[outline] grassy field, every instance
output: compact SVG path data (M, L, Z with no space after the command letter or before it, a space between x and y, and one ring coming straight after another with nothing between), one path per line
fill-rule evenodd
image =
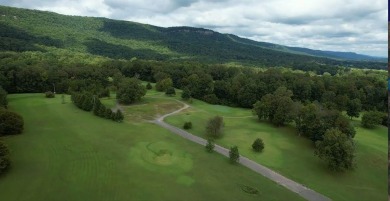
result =
M217 105L211 105L198 100L194 100L190 108L177 115L168 117L165 121L181 128L186 121L191 121L194 128L188 131L201 137L205 137L205 126L208 119L216 115L223 116L225 124L223 137L215 142L227 148L234 145L238 145L240 153L286 176L311 188L335 200L343 200L347 201L352 200L367 200L378 201L387 199L387 128L382 126L370 130L362 128L358 119L354 121L357 133L355 138L357 145L357 151L356 156L357 168L353 171L342 173L333 173L328 171L322 161L314 155L314 146L310 141L302 137L299 137L294 128L290 127L277 128L265 122L258 121L256 117L252 117L251 111L246 109L234 108ZM256 153L252 151L251 146L254 140L259 137L262 138L265 144L265 150L261 153Z
M33 201L46 200L54 201L59 200L69 201L124 200L303 200L295 194L259 175L239 165L230 165L227 159L217 154L208 154L203 147L176 136L157 126L147 122L129 123L130 117L123 124L100 118L76 108L70 101L69 95L66 98L67 104L61 104L61 98L47 99L41 94L20 94L9 95L10 109L19 112L25 119L25 130L23 134L4 138L11 150L12 165L9 171L0 177L0 200L8 201L29 200ZM126 113L132 113L132 106L128 106ZM248 190L257 190L258 194L250 194ZM144 106L149 107L155 103Z

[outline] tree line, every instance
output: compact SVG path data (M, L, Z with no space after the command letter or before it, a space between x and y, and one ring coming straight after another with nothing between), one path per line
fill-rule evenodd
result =
M93 111L93 114L99 117L110 119L117 122L122 122L124 118L124 117L120 109L119 109L115 112L108 108L104 105L101 102L97 97L85 92L86 93L78 93L74 92L73 94L72 92L71 98L72 102L79 108L83 110L88 112Z
M0 85L0 137L7 135L13 135L22 133L24 128L24 121L22 116L15 112L11 111L7 109L8 104L7 97L7 92ZM7 145L0 139L0 174L8 169L11 163L10 156L10 152Z
M338 72L336 76L326 75L317 76L309 73L299 73L289 70L275 68L265 69L230 67L219 65L208 65L190 62L164 62L137 60L130 61L118 60L112 60L96 63L67 63L56 59L36 58L32 55L28 57L10 53L0 53L0 81L4 89L10 93L26 93L50 91L54 90L58 93L67 93L71 91L87 91L95 95L99 95L118 88L123 77L136 77L147 82L157 82L156 88L166 90L168 86L188 90L192 97L214 104L220 104L238 107L250 108L265 95L273 93L278 87L284 87L293 92L292 100L307 103L316 101L331 109L346 111L349 105L359 100L362 110L374 110L386 112L388 107L385 80L381 79L381 72L369 71Z

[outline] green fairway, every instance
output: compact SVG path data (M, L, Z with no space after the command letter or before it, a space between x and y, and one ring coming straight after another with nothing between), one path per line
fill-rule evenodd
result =
M118 123L97 117L92 114L76 108L70 101L70 97L66 95L66 104L61 104L60 95L53 99L47 99L41 94L19 94L9 96L9 108L21 114L25 121L25 131L20 135L4 137L11 150L12 165L9 171L0 177L0 200L8 201L29 200L33 201L46 200L54 201L58 200L71 201L122 200L276 200L303 200L295 194L267 179L239 165L230 165L227 158L215 153L211 154L207 153L203 147L181 138L160 127L145 121L134 124L128 119L123 123ZM125 113L131 113L133 107L129 106ZM145 104L146 109L154 104Z
M327 170L324 163L314 155L314 146L311 141L299 136L293 127L288 127L277 128L265 122L259 122L256 117L252 117L251 110L215 105L211 105L198 100L194 100L189 109L183 111L177 115L166 118L166 122L181 128L186 121L192 121L193 128L188 131L201 137L205 137L205 126L208 119L216 115L223 116L225 124L223 137L217 140L216 143L228 148L233 145L237 145L241 154L266 166L335 200L343 200L347 201L354 200L370 200L374 201L386 200L387 190L387 127L379 126L372 130L361 128L357 119L354 123L357 133L355 139L357 143L357 151L356 156L357 167L354 171L350 171L345 173L332 173ZM262 153L256 153L252 150L251 145L257 137L262 138L266 147Z

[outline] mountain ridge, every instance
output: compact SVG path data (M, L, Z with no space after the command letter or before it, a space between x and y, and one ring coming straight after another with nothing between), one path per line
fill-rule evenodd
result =
M313 63L352 67L385 69L386 65L382 60L370 56L353 53L315 50L297 47L291 47L265 42L256 41L230 34L221 33L208 29L185 26L167 27L168 28L134 22L97 17L86 17L63 15L52 12L0 6L0 41L3 46L2 50L19 51L42 51L43 46L47 46L98 55L118 59L130 59L134 57L155 60L192 60L217 63L227 63L231 62L246 63L258 66L289 66Z

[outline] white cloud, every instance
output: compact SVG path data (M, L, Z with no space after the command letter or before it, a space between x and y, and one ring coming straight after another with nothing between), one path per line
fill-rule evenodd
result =
M260 0L243 0L239 1L227 0L161 0L157 1L151 0L85 0L81 1L75 0L18 0L10 1L0 0L0 4L21 7L48 10L64 14L105 17L135 21L160 26L192 26L208 28L225 33L230 33L260 41L270 42L284 45L305 47L324 50L349 51L379 56L387 56L387 22L386 17L388 12L386 0Z

